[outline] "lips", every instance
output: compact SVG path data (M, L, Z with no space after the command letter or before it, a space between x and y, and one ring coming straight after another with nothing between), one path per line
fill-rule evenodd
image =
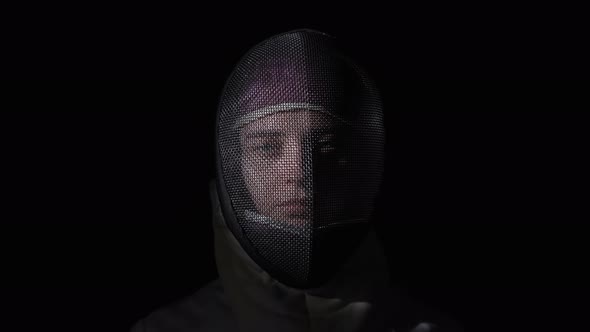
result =
M304 207L305 206L307 201L304 199L292 199L279 204L279 206L298 206L300 205Z
M278 205L278 207L288 214L291 215L301 215L306 213L308 205L306 200L304 199L292 199L287 201L286 201Z

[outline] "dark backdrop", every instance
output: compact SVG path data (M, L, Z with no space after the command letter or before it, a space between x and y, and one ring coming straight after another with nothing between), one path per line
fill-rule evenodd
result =
M271 16L261 10L254 16L237 7L230 13L203 7L171 9L145 6L132 8L27 8L25 18L9 25L2 77L46 79L5 84L1 120L2 155L1 318L2 330L29 331L41 328L65 331L124 331L150 311L192 293L215 276L207 183L214 176L213 141L215 107L223 82L243 52L269 35L301 26L327 31L355 48L355 55L378 81L386 105L387 167L379 229L390 259L395 282L409 289L410 293L462 321L471 331L566 330L583 323L588 311L587 235L587 120L587 83L566 82L562 79L586 75L578 34L581 21L553 8L493 8L441 7L374 9L342 7L337 10L316 8L311 15ZM550 81L518 81L514 78L554 78ZM62 81L57 78L94 79Z
M215 276L207 183L213 176L213 130L216 87L190 83L109 83L40 83L19 86L13 112L3 117L4 206L2 240L3 315L29 325L59 326L61 330L121 331L151 310L193 292ZM387 165L380 234L386 245L396 281L418 297L470 324L481 323L484 328L510 330L511 324L556 327L584 317L587 309L586 234L587 172L585 160L587 128L576 97L579 86L525 83L417 83L388 80L382 84L387 109L386 126L388 132Z

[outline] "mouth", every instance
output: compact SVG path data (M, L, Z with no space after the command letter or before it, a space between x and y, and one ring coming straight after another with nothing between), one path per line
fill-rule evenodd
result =
M303 198L299 198L297 199L290 199L278 205L281 206L307 206L309 201Z
M281 209L291 215L295 214L296 215L301 215L305 214L308 209L309 205L309 201L302 198L300 199L294 199L288 200L278 205Z

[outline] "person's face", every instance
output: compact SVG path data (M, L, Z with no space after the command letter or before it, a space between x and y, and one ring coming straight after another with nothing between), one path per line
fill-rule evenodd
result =
M264 117L246 125L242 128L241 135L242 156L241 163L242 170L247 188L259 213L263 215L274 219L297 224L302 224L311 219L312 190L313 158L329 158L335 151L334 134L334 124L330 116L319 112L300 110L296 111L280 112Z

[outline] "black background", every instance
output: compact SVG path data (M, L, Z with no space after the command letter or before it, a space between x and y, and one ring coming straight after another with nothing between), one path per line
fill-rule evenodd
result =
M386 221L378 225L397 282L415 296L453 316L472 331L563 330L583 326L588 311L587 234L587 120L587 84L564 80L586 75L579 35L580 21L572 14L576 9L437 6L378 8L296 6L302 11L283 9L289 16L268 14L268 8L164 8L146 5L127 8L77 8L53 5L20 10L24 18L6 24L4 77L39 79L5 84L1 121L3 177L1 323L6 331L29 331L41 328L68 331L126 331L137 320L158 307L192 293L215 276L207 183L214 175L213 141L215 108L223 83L236 61L249 47L276 33L304 26L329 32L356 50L354 55L377 80L386 105L387 169L381 211Z

